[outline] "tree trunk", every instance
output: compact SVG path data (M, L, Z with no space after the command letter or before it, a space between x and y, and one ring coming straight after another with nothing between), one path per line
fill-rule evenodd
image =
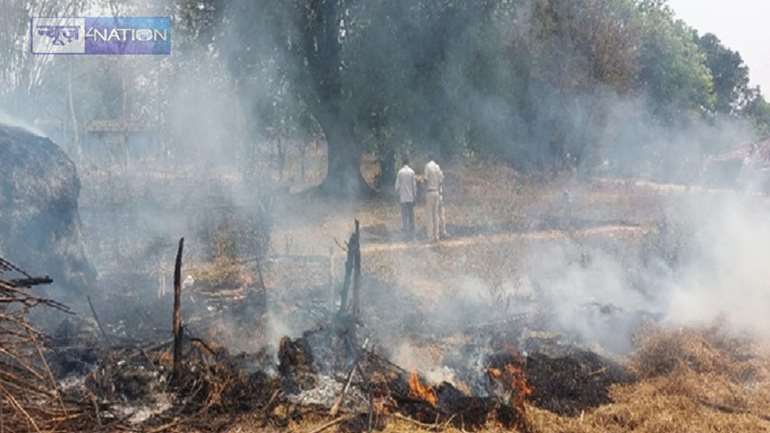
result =
M341 35L340 30L341 19L340 12L347 9L346 1L334 0L312 0L307 3L307 8L303 12L303 20L301 24L304 31L302 40L305 56L302 60L306 64L312 91L308 100L326 138L328 154L327 176L320 186L320 191L331 195L349 197L371 194L371 190L360 173L360 160L361 152L354 138L352 127L353 120L344 115L343 107L345 103L342 87Z
M338 142L329 142L329 153L328 170L327 175L320 187L321 191L331 195L347 197L369 195L372 191L364 179L360 171L360 156L358 152L352 151L342 144Z
M360 159L361 153L348 126L338 119L333 119L326 115L327 119L319 121L326 137L328 157L326 177L320 186L321 192L331 195L344 197L367 196L373 192L362 176L360 168Z
M173 335L173 380L178 384L181 377L182 339L183 335L181 312L181 287L182 283L181 276L182 259L184 243L184 238L180 238L176 257L174 275L174 298L172 323Z
M388 191L392 190L395 180L398 165L395 152L391 147L383 146L379 159L380 170L381 170L377 188L381 191Z

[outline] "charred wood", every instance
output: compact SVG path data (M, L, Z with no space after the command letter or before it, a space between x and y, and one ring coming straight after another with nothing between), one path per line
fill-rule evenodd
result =
M109 339L107 334L97 313L94 307L90 296L87 296L87 299L91 312L100 332L105 343L109 343Z
M355 222L354 241L352 245L354 265L353 276L353 295L351 312L354 318L358 319L360 312L360 296L361 274L361 258L360 235L360 223L356 218Z
M10 284L16 287L25 288L29 288L34 286L45 285L49 285L53 283L53 281L50 277L46 276L44 277L32 277L21 279L15 279L9 280Z
M174 279L174 295L173 318L172 326L174 338L173 355L173 377L177 383L181 378L182 344L182 335L183 331L182 327L181 310L181 275L182 259L184 244L184 238L180 238L179 244L175 262Z

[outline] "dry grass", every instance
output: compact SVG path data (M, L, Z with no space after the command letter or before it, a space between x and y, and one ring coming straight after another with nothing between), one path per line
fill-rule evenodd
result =
M190 272L194 276L197 287L204 291L231 290L240 288L252 282L253 277L243 264L234 259L227 257L218 257L212 261L195 266Z
M578 418L564 418L536 409L530 412L535 430L541 432L640 432L644 433L717 432L770 432L770 419L767 415L767 409L770 405L770 362L751 341L730 336L715 328L702 330L684 329L673 330L659 329L648 330L639 340L638 347L628 365L642 378L637 383L613 387L611 394L614 403L599 408Z
M626 365L640 377L636 383L612 387L610 395L612 403L590 410L576 417L564 417L531 406L527 406L527 415L533 432L553 433L610 433L619 432L662 433L770 432L770 356L750 340L729 335L716 328L700 329L647 329L636 342L636 349ZM560 216L563 210L564 190L576 195L570 205L569 216L579 219L620 220L641 224L654 220L663 195L635 188L600 184L571 187L566 180L545 185L522 178L504 167L476 165L444 168L447 174L447 214L450 224L457 226L476 226L486 224L516 224L532 215ZM527 243L518 243L501 252L500 246L474 245L463 251L462 259L438 249L430 254L421 254L418 261L409 251L398 255L382 253L368 255L364 263L366 275L373 274L386 281L398 281L400 275L406 275L414 296L428 304L437 296L453 292L452 281L434 285L417 277L428 269L443 275L457 273L467 276L488 275L492 280L483 282L494 289L503 283L491 269L501 270L504 275L514 275L521 264L519 258L521 250L528 248ZM276 239L292 239L291 252L310 250L324 255L334 236L342 239L349 233L352 217L358 217L364 226L382 226L394 234L398 226L398 210L394 203L375 201L340 210L327 203L314 203L314 214L306 217L312 224L298 218L297 225L281 227L286 234ZM321 417L293 420L286 430L296 432L309 432L330 420ZM402 420L390 419L382 432L434 432ZM231 432L269 431L271 427L257 427L245 420L231 427ZM490 425L484 431L503 431L499 426ZM341 425L325 431L348 431ZM421 217L418 209L418 225ZM454 432L449 428L441 431Z
M751 433L770 432L770 360L762 349L749 340L730 336L717 328L701 329L656 329L647 330L638 340L637 349L628 362L628 367L636 372L640 378L636 383L615 386L611 391L612 402L576 417L564 417L531 406L527 406L527 417L533 433L623 433L627 432L654 433ZM385 433L437 432L403 420L391 418L381 431ZM289 432L308 432L328 421L316 417L290 423ZM229 432L244 433L270 430L248 426L245 421L234 425ZM482 432L508 431L497 425L488 425ZM326 432L345 431L344 427L332 427ZM445 432L461 431L453 428L439 429Z
M736 382L746 382L766 379L768 375L766 361L761 359L759 349L752 340L730 335L717 326L699 330L686 328L680 329L649 329L640 335L637 342L638 349L631 361L631 366L642 378L651 378L668 375L682 368L698 373L708 373L717 372Z

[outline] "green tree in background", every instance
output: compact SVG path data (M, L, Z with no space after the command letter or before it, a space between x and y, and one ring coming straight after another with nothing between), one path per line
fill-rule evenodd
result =
M737 114L741 111L749 85L749 70L738 52L733 51L722 45L721 41L714 35L709 33L695 39L696 43L705 57L705 63L711 74L713 81L713 89L715 98L714 109L717 113L728 114Z
M643 31L639 55L639 73L637 87L647 93L653 112L663 120L670 120L690 111L703 114L712 111L716 103L713 91L713 81L710 70L705 64L706 56L699 48L694 39L695 32L682 21L675 20L671 10L663 0L642 0L639 5L639 11L643 25Z
M758 137L763 138L770 135L770 117L767 103L760 89L750 86L749 69L738 52L725 47L716 35L708 34L696 38L696 42L706 57L706 65L709 69L712 76L715 101L714 109L717 115L726 115L738 118L747 119L754 123Z
M175 55L158 61L159 68L149 70L142 62L124 58L114 62L83 61L58 77L46 70L60 59L42 61L19 51L14 38L0 38L0 51L7 62L0 66L0 96L7 107L15 101L35 98L54 112L66 114L75 138L78 125L92 119L124 116L127 93L144 104L171 136L186 137L194 130L194 140L180 140L178 155L188 154L181 148L199 142L226 148L226 155L254 167L258 143L325 141L328 149L328 173L320 189L334 194L351 195L369 192L358 167L362 152L373 151L381 161L383 186L391 185L398 154L438 151L444 159L467 156L497 160L529 174L578 169L589 171L608 160L607 147L613 145L630 162L649 161L682 148L678 136L696 125L717 125L721 122L753 123L758 135L770 133L770 110L760 89L749 86L749 71L740 54L724 46L714 34L700 35L674 15L665 0L404 0L373 1L332 0L158 0L152 12L172 15L175 28ZM9 28L25 29L28 13L87 6L88 1L62 2L25 2L0 19ZM178 110L179 105L206 107L210 95L232 95L232 116L204 110L197 114ZM153 1L110 2L111 10L123 12L145 11ZM108 80L115 70L137 70L120 83ZM654 152L655 141L675 143ZM89 102L68 108L67 102L76 98ZM716 151L714 143L700 148Z

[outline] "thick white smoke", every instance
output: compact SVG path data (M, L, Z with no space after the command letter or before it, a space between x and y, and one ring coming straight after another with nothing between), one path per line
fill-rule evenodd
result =
M689 259L684 263L675 280L666 288L669 293L669 302L667 306L667 320L679 324L708 324L720 321L736 330L765 338L770 337L770 265L770 209L766 198L752 195L742 196L722 194L718 196L689 200L685 205L685 215L694 232L689 250Z

